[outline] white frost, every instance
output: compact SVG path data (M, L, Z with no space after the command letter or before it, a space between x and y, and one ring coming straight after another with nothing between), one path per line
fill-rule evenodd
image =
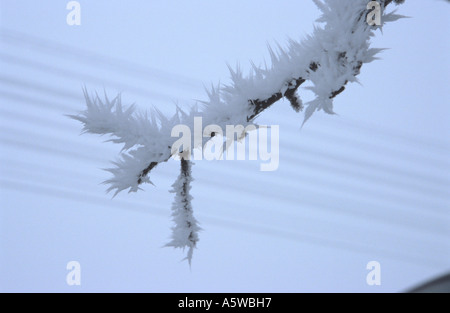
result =
M207 100L202 102L201 110L195 104L188 113L179 109L170 119L156 109L151 113L138 114L133 106L123 108L120 95L111 100L105 95L103 101L98 95L90 96L84 89L87 109L76 116L70 116L84 124L83 132L112 136L110 141L123 145L121 156L114 164L115 168L107 169L114 176L104 182L109 185L108 191L118 192L128 189L130 193L138 191L140 183L151 183L148 174L149 165L167 161L171 155L171 147L177 138L170 137L172 128L178 124L183 124L193 129L194 117L202 116L204 125L216 124L223 129L228 125L241 125L245 127L252 123L251 118L254 112L254 101L267 99L278 93L284 95L297 79L308 80L313 84L309 88L315 95L315 99L305 104L304 124L318 109L333 115L333 99L344 87L348 82L356 82L361 66L376 59L375 55L382 50L370 48L370 39L377 27L369 26L365 20L367 0L313 0L322 13L312 34L301 41L289 40L287 47L277 46L276 51L269 46L271 65L262 68L252 64L251 72L245 75L238 65L235 69L229 67L232 82L227 85L212 86L207 92ZM182 248L189 248L187 259L191 261L193 250L198 240L199 227L192 213L191 198L189 194L191 178L191 163L187 160L188 172L182 172L173 186L175 200L172 207L174 224L172 241L167 245ZM383 8L382 24L403 17L393 13L385 13ZM296 96L299 110L301 102L300 97Z
M188 248L188 252L186 258L190 265L192 258L194 249L198 241L198 233L201 229L198 225L197 221L193 215L193 209L191 204L192 198L190 194L191 186L190 184L193 180L191 176L191 168L192 162L182 160L182 169L177 179L173 185L172 193L175 193L175 198L172 207L172 217L175 225L172 229L172 239L166 246L183 249Z

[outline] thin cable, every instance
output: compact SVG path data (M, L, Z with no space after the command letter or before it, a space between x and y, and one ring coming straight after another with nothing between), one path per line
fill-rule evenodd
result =
M427 181L439 187L449 185L449 181L441 178L431 177L429 175L416 173L400 169L397 167L388 167L381 165L377 163L370 163L362 161L361 160L354 164L355 160L350 160L345 156L340 155L335 155L336 161L338 161L347 164L351 163L360 167L366 169L364 168L372 167L378 171L386 173L391 174L396 172L400 174L418 182L422 182ZM308 148L303 146L299 149L299 145L294 146L290 145L284 145L288 148L283 148L292 153L296 153L301 150L301 153L312 153L317 156L328 157L328 154L323 151L317 150L311 152ZM402 156L402 160L409 160L414 161L417 159L410 156L412 155ZM21 97L14 97L11 93L4 95L10 98L15 98L18 100L26 100ZM379 152L383 150L378 147L372 146L374 150ZM422 159L418 159L416 163L421 164L425 161ZM445 167L445 165L436 165L440 168ZM436 164L436 162L427 162L427 164ZM29 101L35 102L35 100L29 98L28 102ZM338 136L337 140L341 140ZM355 145L358 145L357 141ZM322 136L325 138L327 136ZM350 142L347 140L348 144ZM316 137L318 136L316 133Z
M69 55L78 62L93 65L97 68L101 64L104 68L113 69L121 73L125 72L130 75L146 80L151 79L158 83L180 86L185 86L191 88L195 88L202 85L201 81L192 77L188 77L152 67L147 66L126 60L96 53L81 48L77 46L69 45L64 44L10 29L1 26L0 31L0 37L2 37L3 41L14 46L31 46L50 55L57 56L64 56L66 59Z
M319 139L323 138L324 139L337 141L341 143L346 141L348 146L363 148L379 154L381 151L385 152L390 150L388 148L384 146L380 149L380 147L372 144L368 144L357 140L349 140L348 137L334 135L331 133L325 133L318 131L310 131L309 134ZM0 81L18 86L22 85L28 88L42 92L45 94L50 93L54 95L62 94L79 101L81 100L81 95L77 96L76 94L66 91L41 85L33 85L33 83L14 78L5 77L0 75ZM449 166L447 164L443 164L444 160L439 160L420 157L409 154L407 156L403 155L397 151L393 151L403 160L408 160L422 165L424 161L429 166L435 167L441 169ZM428 179L426 175L416 176L419 181L426 180ZM440 185L448 185L449 181L434 182ZM294 128L286 124L284 127L294 132ZM410 172L403 171L406 175L410 175ZM395 167L394 171L401 170ZM389 173L392 171L388 168ZM391 153L392 153L392 149L390 149Z
M409 263L418 264L431 267L442 267L448 265L439 261L418 256L412 257L399 251L390 251L373 247L368 247L364 245L356 245L353 243L333 239L316 237L309 234L304 234L277 229L257 224L244 223L237 221L232 221L205 215L202 218L218 226L254 233L277 237L298 242L300 241L305 243L354 252L358 253L383 254L390 258ZM70 199L79 202L96 203L104 206L105 202L96 197L83 193L71 191L60 188L49 187L20 182L9 180L0 179L0 185L1 189L17 190L22 193L24 192L36 194L43 196L48 195L55 198ZM160 216L163 215L162 210L149 203L145 207L137 206L133 206L133 211L138 211ZM118 204L113 205L119 208L127 207L130 211L129 207ZM111 201L109 201L107 206L111 207Z
M332 172L340 171L344 176L362 177L371 182L379 181L384 185L393 183L404 186L406 190L413 188L414 192L426 191L431 194L445 198L449 198L446 191L438 192L440 185L438 184L434 188L425 184L425 185L412 182L409 178L407 181L397 179L398 177L392 177L391 172L396 173L401 177L405 177L405 171L398 171L394 168L384 168L376 164L368 162L361 162L359 159L349 158L345 156L337 156L334 154L326 153L317 149L312 149L307 147L291 148L286 149L292 153L286 155L281 159L293 164L302 160L302 162L309 162L304 160L304 155L308 155L315 160L318 157L334 162L338 161L351 166L351 169L343 170L336 169L336 167L331 167L325 163L316 161L315 168L328 169ZM45 141L57 142L60 138L50 137L42 139ZM33 118L33 120L29 120L30 123L39 124L39 118ZM0 128L3 132L8 133L14 132L14 130L2 128ZM41 120L41 124L53 128L56 126L49 123L48 125ZM367 175L368 168L374 174L370 175ZM355 170L354 166L360 167L360 170ZM413 174L408 173L406 177L411 177ZM29 136L22 131L22 136ZM20 131L15 130L16 134L20 134ZM417 181L422 182L420 177ZM294 157L294 155L298 155L298 157ZM384 175L388 173L388 177ZM282 147L283 151L286 148ZM432 180L432 177L427 180Z
M312 168L330 173L339 173L346 177L351 176L360 179L362 176L372 183L379 181L384 185L389 185L395 183L397 188L403 184L404 189L409 190L412 188L414 193L422 193L425 189L434 196L440 196L447 200L448 198L447 192L441 193L436 189L429 186L418 186L410 182L409 180L405 181L396 177L390 177L386 178L384 175L372 170L372 163L365 166L359 165L360 170L355 170L353 167L349 169L341 169L335 166L331 166L327 163L317 161L317 157L320 156L325 159L331 160L334 163L336 156L332 154L326 154L316 150L303 147L299 148L300 154L294 151L290 155L286 155L282 158L290 164L298 164L299 162L304 165L308 165L308 168ZM28 137L30 133L15 129L0 127L0 132L19 135L24 138ZM65 144L65 140L51 136L45 135L41 135L41 140L39 141L58 143L61 145ZM358 163L358 159L349 159L348 164L352 166ZM39 118L36 118L28 121L33 124L39 125ZM46 126L54 129L56 125L48 124L41 122ZM87 146L83 149L90 150L95 146ZM304 155L310 155L310 159L305 160ZM367 169L370 169L371 172L376 174L367 174ZM299 155L298 157L294 157L293 155ZM311 159L316 161L311 162ZM400 177L402 177L400 172Z
M334 152L331 154L321 149L289 144L283 145L283 150L291 153L288 155L295 155L308 154L333 161L341 164L345 164L363 170L370 169L382 175L380 176L388 176L395 175L407 178L410 182L414 181L419 186L432 184L436 188L447 190L450 185L450 182L444 178L418 173L414 171L403 170L397 167L388 166L374 162L369 162L359 158L358 159L350 158L346 155Z
M55 51L64 52L62 53L76 56L78 62L89 60L91 64L103 63L109 67L116 65L120 65L120 70L127 70L131 67L133 72L139 72L143 71L150 75L155 75L160 78L169 75L170 77L175 76L175 74L153 69L147 68L143 65L123 60L117 59L87 51L73 46L63 45L27 34L4 28L0 28L0 35L6 40L16 44L30 44L44 49L48 54L57 55ZM383 133L389 138L396 137L402 141L407 141L437 149L447 152L450 150L448 143L443 145L430 139L422 139L406 134L399 134L398 131L394 132L381 129L381 128L361 123L357 121L339 121L345 123L350 127L378 134ZM196 81L192 77L188 77L180 76L185 83ZM195 86L199 85L196 82Z
M388 216L380 215L375 213L384 210L389 209L389 207L371 205L373 211L362 211L359 209L353 209L353 207L358 207L360 208L368 206L364 203L349 200L347 197L335 196L327 196L327 202L331 201L336 204L334 207L327 206L318 199L322 199L324 195L315 192L315 189L310 187L307 182L302 186L302 190L307 192L313 199L306 199L302 198L302 203L336 213L343 214L347 214L364 219L376 220L384 222L396 224L407 228L412 227L418 229L423 229L423 222L426 217L421 217L421 221L417 220L411 219L411 214L404 216L397 216L393 214L395 207L391 207L389 211L393 212ZM431 231L436 234L442 236L445 231L436 225L442 223L442 220L428 221L428 223L436 226ZM299 202L296 191L292 189L292 193L285 193L282 201L286 200ZM279 195L267 189L265 196L276 197ZM345 203L345 207L337 207L339 203ZM259 195L259 190L252 190L255 195ZM20 145L18 141L13 141L12 144ZM233 189L236 186L230 185L229 188ZM282 188L286 188L284 183ZM74 157L72 153L68 154ZM79 154L77 158L81 157ZM68 152L62 151L64 153Z
M152 92L147 89L140 88L135 86L99 78L92 75L65 69L50 65L44 63L15 56L0 52L0 59L26 68L31 68L65 78L80 80L84 82L89 82L105 86L109 86L119 90L123 90L144 96L150 99L155 99L172 102L174 99L169 95L164 93L152 91Z

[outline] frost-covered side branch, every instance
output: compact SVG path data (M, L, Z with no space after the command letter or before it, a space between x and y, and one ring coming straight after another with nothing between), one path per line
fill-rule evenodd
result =
M198 233L201 229L198 225L197 221L193 215L193 211L191 203L192 197L190 194L191 185L190 184L193 180L191 174L191 170L192 162L187 160L181 159L181 170L180 174L175 182L172 186L174 188L170 191L176 195L172 207L172 215L175 226L172 229L172 240L165 246L171 246L175 248L189 249L186 258L191 264L194 249L198 241Z
M288 84L286 90L278 92L272 95L269 98L260 100L261 99L249 100L249 103L253 111L251 115L247 117L247 121L251 121L258 115L273 104L280 100L284 97L289 101L292 107L296 112L300 112L303 108L301 100L296 94L297 90L305 81L305 79L300 78L294 79Z

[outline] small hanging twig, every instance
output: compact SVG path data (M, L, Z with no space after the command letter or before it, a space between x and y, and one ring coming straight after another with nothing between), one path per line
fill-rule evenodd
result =
M198 225L197 221L193 215L193 211L191 203L193 198L190 194L191 185L190 184L193 180L191 174L191 170L192 162L183 158L181 160L181 167L180 174L175 182L172 186L173 188L170 192L175 193L175 198L172 207L172 215L175 225L172 229L172 240L165 246L171 246L175 248L183 248L181 249L189 248L186 258L191 265L192 255L193 257L193 249L195 248L198 241L198 233L201 229Z

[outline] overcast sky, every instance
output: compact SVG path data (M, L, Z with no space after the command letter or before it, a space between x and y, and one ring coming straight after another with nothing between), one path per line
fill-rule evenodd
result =
M267 44L286 44L287 38L300 39L311 33L319 12L312 1L221 0L157 1L81 1L81 26L66 25L66 1L0 0L0 200L0 291L34 291L263 292L341 291L346 292L397 292L450 270L449 127L449 59L448 20L450 5L442 1L408 1L399 7L399 13L412 17L388 24L373 39L373 47L387 48L376 62L364 65L358 78L362 84L351 84L334 101L336 116L317 113L300 129L304 115L293 112L286 101L275 104L255 121L261 124L280 126L280 166L276 172L259 172L259 161L197 162L193 169L193 209L203 229L190 269L182 251L162 247L170 240L172 194L168 192L178 173L178 162L170 161L157 167L150 176L156 186L145 185L140 193L121 193L113 200L101 183L110 176L104 171L117 156L121 148L93 135L80 136L81 124L64 116L84 110L82 87L114 96L120 91L126 104L136 103L143 110L154 106L170 115L177 103L186 108L205 97L204 86L228 81L227 63L250 69L250 60L259 65L269 60ZM81 286L66 285L66 263L77 260L81 266ZM381 263L381 287L366 284L367 262L374 261ZM299 92L305 102L312 97L303 87Z

